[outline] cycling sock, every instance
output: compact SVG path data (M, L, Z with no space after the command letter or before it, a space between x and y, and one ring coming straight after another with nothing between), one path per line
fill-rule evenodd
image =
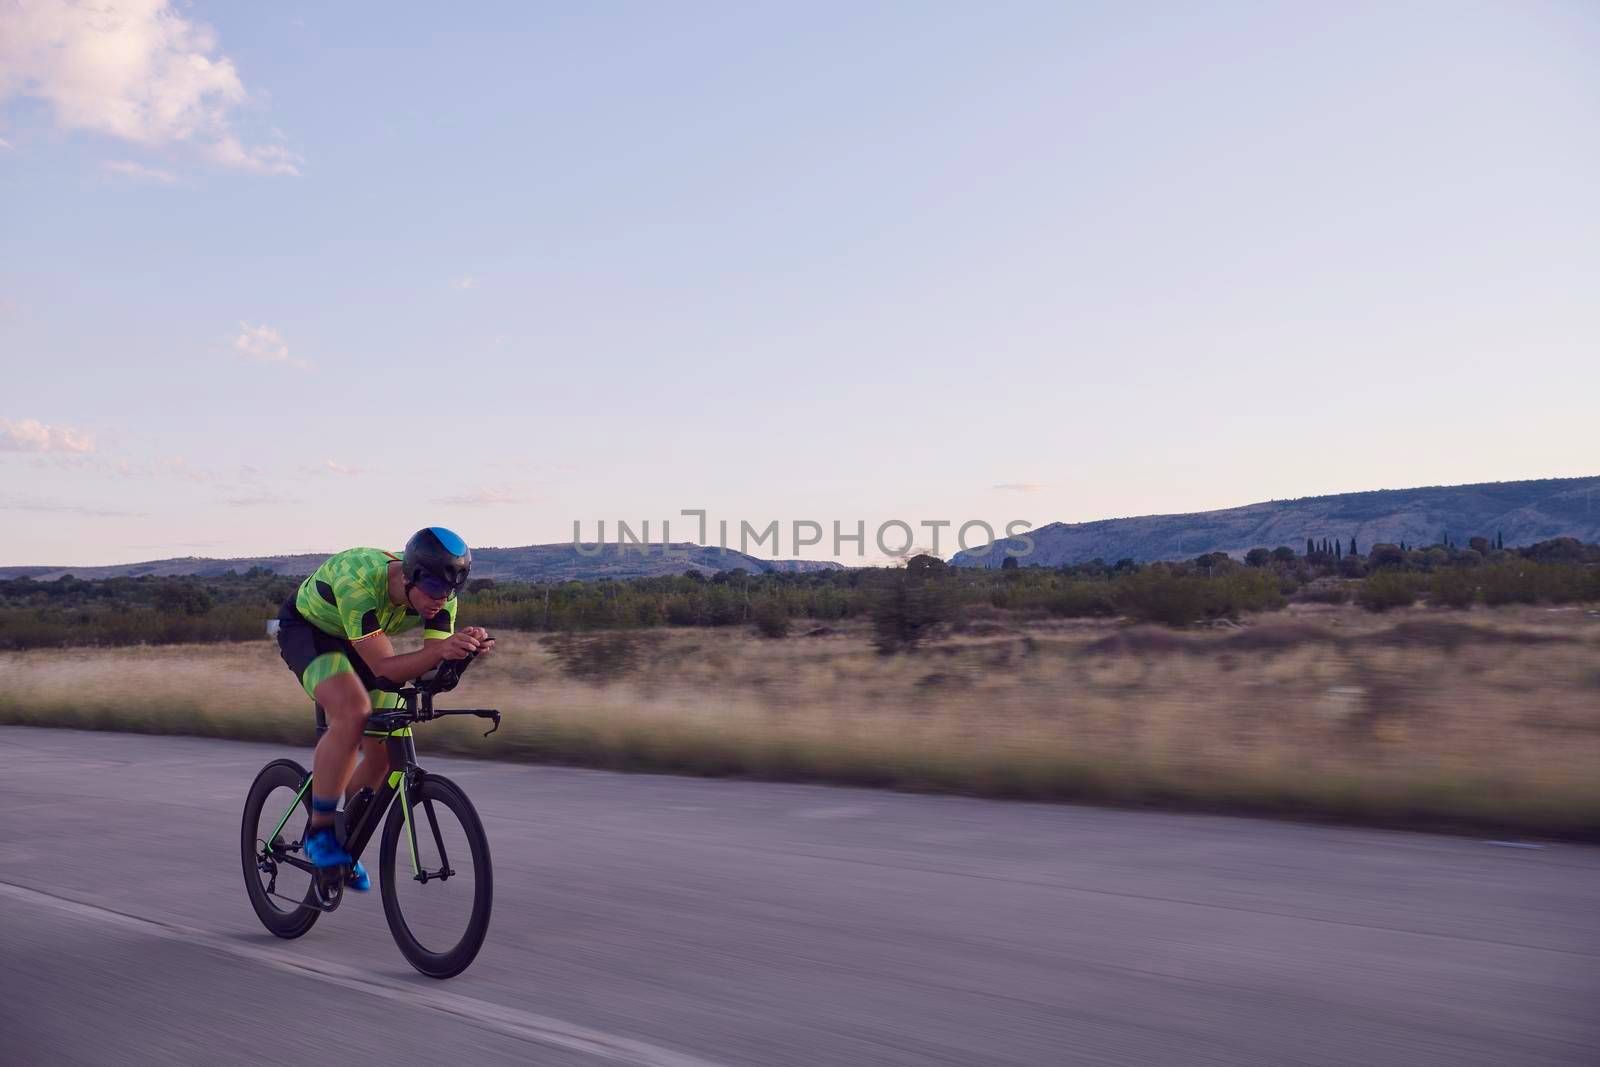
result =
M319 797L313 794L312 801L312 814L311 829L316 830L333 827L333 817L337 810L338 804L337 797L331 798ZM319 816L325 817L326 821L319 821Z

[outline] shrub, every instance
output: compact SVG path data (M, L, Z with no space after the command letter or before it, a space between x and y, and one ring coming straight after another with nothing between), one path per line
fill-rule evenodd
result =
M1237 569L1223 576L1209 578L1174 574L1164 569L1152 570L1121 579L1115 585L1116 603L1123 613L1136 620L1181 627L1205 619L1236 617L1240 612L1272 610L1283 606L1285 599L1278 576L1270 572Z
M628 632L611 632L590 636L563 634L542 638L543 642L568 676L597 684L612 680L633 670L640 658L643 642L642 634Z
M1299 601L1315 603L1338 604L1346 603L1350 598L1350 593L1347 587L1341 583L1329 580L1316 582L1303 588L1294 598Z
M1118 614L1117 603L1108 584L1103 582L1071 582L1055 593L1048 602L1048 609L1052 614L1063 617L1108 617Z
M1117 588L1117 603L1123 613L1136 620L1161 623L1170 626L1183 626L1205 617L1206 599L1203 578L1176 576L1166 572L1153 570L1119 580Z
M1407 554L1397 545L1389 543L1379 543L1373 545L1368 557L1368 565L1375 570L1380 568L1405 565Z
M1411 606L1417 601L1420 583L1417 576L1391 571L1385 571L1373 575L1364 580L1357 594L1357 601L1363 607L1374 612L1383 612L1394 608Z
M1439 572L1433 576L1429 591L1433 600L1441 604L1454 608L1466 608L1471 606L1477 598L1477 582L1476 575L1459 569L1452 569Z
M1368 572L1368 568L1359 557L1351 555L1343 558L1338 564L1338 571L1341 577L1352 579L1365 577Z
M936 627L949 621L953 615L956 601L950 584L940 574L920 575L899 571L892 571L880 577L878 586L873 592L870 611L874 630L874 644L880 653L886 655L913 648Z
M214 601L204 588L187 582L164 585L156 594L155 602L158 610L165 615L184 615L192 617L204 616L211 608Z
M776 639L785 637L789 634L790 625L788 611L783 601L776 597L766 597L756 601L752 611L752 619L757 629L764 637Z

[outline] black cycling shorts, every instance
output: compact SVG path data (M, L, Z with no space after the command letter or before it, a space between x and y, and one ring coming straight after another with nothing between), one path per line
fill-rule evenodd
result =
M283 604L278 616L279 626L277 636L281 657L300 682L305 692L315 700L314 690L321 682L338 673L353 672L370 695L373 709L398 707L398 699L394 694L402 685L377 676L370 669L349 640L328 634L302 617L292 597Z

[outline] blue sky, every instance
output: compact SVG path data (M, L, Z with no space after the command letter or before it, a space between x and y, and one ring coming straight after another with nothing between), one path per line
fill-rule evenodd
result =
M694 532L680 509L706 508L713 522L865 521L1077 521L1372 488L1595 474L1600 293L1600 8L1592 4L508 4L440 12L436 6L102 2L96 15L56 0L0 7L0 563L85 565L184 554L225 556L399 544L418 525L447 524L480 546L566 541L581 523L672 519L675 540Z

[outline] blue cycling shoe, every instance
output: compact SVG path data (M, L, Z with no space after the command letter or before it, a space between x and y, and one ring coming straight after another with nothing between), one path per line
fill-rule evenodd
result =
M370 891L371 885L368 873L359 861L355 861L351 873L347 876L346 885L354 891L365 892Z
M303 851L306 859L315 867L322 868L338 866L352 863L352 858L344 848L338 843L332 827L324 827L309 833L304 842Z

